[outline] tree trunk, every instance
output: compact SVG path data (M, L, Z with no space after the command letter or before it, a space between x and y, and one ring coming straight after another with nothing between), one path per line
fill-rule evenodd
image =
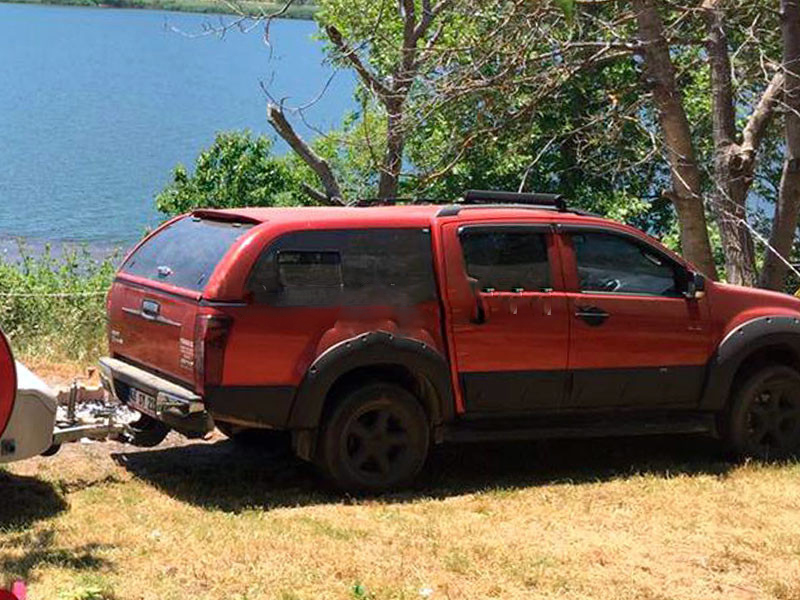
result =
M744 161L736 141L736 122L727 35L724 26L724 12L718 0L706 0L703 4L708 33L708 54L711 76L712 121L714 148L714 171L713 212L719 225L725 259L726 278L728 282L740 285L754 286L757 282L752 235L746 225L746 200L752 180L752 168L754 160Z
M785 157L778 198L769 241L770 245L780 256L768 249L761 277L761 286L771 289L783 289L788 268L780 257L789 260L794 241L798 220L798 211L800 207L800 111L800 49L800 0L781 0L781 16L783 44L784 93L785 119Z
M675 205L679 223L683 255L707 276L716 280L716 270L711 250L701 190L701 179L694 152L689 125L675 79L675 73L664 34L663 22L658 12L656 0L634 0L639 36L644 48L645 69L664 136L672 178L672 191L665 193Z
M398 197L399 178L401 173L405 141L405 133L403 129L403 105L405 98L399 102L387 103L388 116L387 121L387 147L380 174L378 193L379 199L390 199Z

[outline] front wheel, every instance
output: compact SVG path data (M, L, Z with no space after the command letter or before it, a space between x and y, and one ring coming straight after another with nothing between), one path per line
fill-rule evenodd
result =
M727 417L726 435L728 444L733 452L739 456L763 459L780 459L795 455L800 449L800 373L789 367L778 365L762 369L749 377L734 393Z
M341 399L327 419L320 438L319 465L338 487L350 491L380 492L407 484L422 468L426 460L430 441L429 423L424 410L415 397L401 387L384 383L372 383L350 392Z

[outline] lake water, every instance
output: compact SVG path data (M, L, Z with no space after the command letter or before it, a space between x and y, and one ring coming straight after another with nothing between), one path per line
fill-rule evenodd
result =
M261 27L249 33L229 32L223 39L201 34L205 25L219 23L220 17L167 12L0 4L0 237L7 248L10 237L25 236L35 249L45 242L76 241L90 243L94 248L129 244L158 219L152 197L169 181L171 170L178 161L190 166L198 152L212 141L216 131L248 128L255 133L273 133L265 118L266 98L261 88L262 81L277 98L288 97L288 105L301 105L316 97L333 72L324 62L322 43L314 39L316 27L312 21L276 20L271 27L271 48L264 44ZM337 73L323 99L306 112L309 122L323 131L336 125L352 106L353 77L343 72ZM306 136L314 136L310 130L297 126ZM275 151L287 151L280 142Z

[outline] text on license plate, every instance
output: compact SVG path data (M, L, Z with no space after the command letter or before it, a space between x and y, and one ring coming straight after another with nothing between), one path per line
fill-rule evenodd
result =
M130 407L152 416L157 416L157 409L156 398L151 395L134 388L130 388L129 395L129 403Z

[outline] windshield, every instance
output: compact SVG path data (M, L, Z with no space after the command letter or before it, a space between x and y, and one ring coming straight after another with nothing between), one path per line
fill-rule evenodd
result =
M173 223L156 234L144 243L125 263L122 268L123 273L129 274L195 291L202 291L217 265L234 242L253 226L249 223L245 223L204 219L197 217L185 217Z

